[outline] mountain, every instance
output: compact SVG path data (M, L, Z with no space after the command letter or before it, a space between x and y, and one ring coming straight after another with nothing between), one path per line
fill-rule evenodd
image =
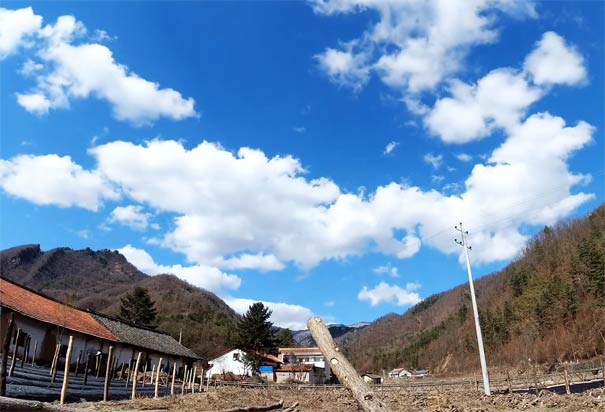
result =
M545 228L529 242L519 258L499 272L475 281L488 366L507 366L526 368L528 359L550 366L561 361L587 359L605 354L605 207L602 205L587 217ZM480 368L468 283L448 291L431 296L401 315L389 314L358 331L344 346L344 351L357 369L378 371L403 366L411 368L429 368L434 372L450 372L467 371Z
M371 324L364 321L353 325L333 324L328 325L328 328L335 341L340 345L344 345L365 327ZM316 344L309 330L305 329L306 330L293 331L293 337L300 347L315 347Z
M95 251L90 249L74 250L67 248L59 248L44 252L39 245L24 245L5 250L0 252L0 275L30 288L62 301L83 309L88 309L116 316L120 305L120 298L138 286L147 288L158 309L159 329L168 333L177 339L182 330L182 343L203 357L210 358L228 348L234 332L238 315L224 302L211 292L193 286L172 275L147 276L127 261L125 257L116 251L105 250Z

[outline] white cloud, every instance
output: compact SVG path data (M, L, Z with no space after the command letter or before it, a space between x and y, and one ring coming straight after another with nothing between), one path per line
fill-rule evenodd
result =
M51 106L51 102L47 99L45 95L41 93L34 93L26 94L16 93L18 104L24 108L29 112L33 114L40 115L47 114Z
M306 132L306 128L301 126L295 126L297 127L293 127L293 131L295 131L297 133L302 134Z
M430 131L441 138L445 143L464 143L488 136L496 127L509 129L515 126L525 114L527 108L541 97L541 90L528 84L522 74L509 69L497 69L489 73L478 81L476 85L469 85L459 81L452 81L450 89L451 97L439 98L430 113L425 117L425 123Z
M393 182L379 187L369 193L345 193L333 182L325 178L307 178L299 160L289 156L268 158L261 150L242 148L233 154L216 144L205 142L189 150L177 141L152 141L142 145L117 141L94 147L88 150L96 159L97 168L87 172L67 158L68 167L49 174L45 165L45 156L24 158L30 163L18 168L16 159L1 162L0 182L6 192L43 204L39 197L52 187L64 190L63 180L70 181L72 174L94 177L99 184L84 191L75 182L72 197L89 194L88 200L68 203L94 209L118 190L123 196L155 213L175 213L174 228L156 239L156 243L186 255L189 261L207 266L238 269L278 270L291 261L304 268L310 268L325 260L341 259L366 253L370 250L402 259L415 255L424 244L448 254L460 252L445 229L462 220L472 233L474 262L491 262L511 259L521 250L527 239L525 227L549 225L567 216L579 206L594 198L591 193L573 192L574 187L585 182L587 176L572 174L567 165L568 158L591 141L594 128L583 121L567 127L564 120L546 113L533 115L510 130L504 142L492 152L486 163L476 163L462 186L436 191ZM28 177L25 181L38 179L45 182L40 188L27 184L9 184L23 173ZM47 203L68 202L69 197L56 193ZM56 176L50 186L46 181L50 176Z
M424 162L429 164L436 170L440 168L443 162L443 155L435 155L432 153L426 153L423 158Z
M27 46L32 36L40 29L42 22L42 17L34 14L31 7L14 10L0 8L0 61L17 51L19 47Z
M361 301L368 301L372 307L374 307L382 303L387 303L399 306L407 306L417 304L422 300L416 291L419 289L420 285L413 283L407 283L404 289L396 285L391 285L385 282L381 282L371 290L365 285L358 294L358 299Z
M399 146L399 142L393 141L392 141L388 143L383 153L385 155L387 155L391 153Z
M62 207L79 207L95 211L101 207L104 199L117 199L119 196L109 183L96 171L89 171L85 170L68 156L46 155L41 156L21 155L8 160L0 159L0 186L6 193L39 205L56 205Z
M536 49L525 59L524 68L531 76L535 84L542 85L560 84L573 85L585 82L587 76L583 57L572 47L567 46L564 39L554 32L546 32L538 43Z
M130 245L127 245L117 250L131 263L143 272L149 275L168 274L172 274L194 285L216 293L220 293L226 290L232 290L239 289L242 280L236 275L225 273L215 267L200 265L185 266L179 265L163 265L157 264L149 253L142 249L137 248Z
M472 161L473 158L472 155L465 153L460 153L456 155L456 158L460 161L464 162L468 162Z
M301 330L306 329L306 323L309 318L313 317L313 313L310 309L303 306L278 302L260 301L272 311L270 320L276 326L293 330ZM236 298L227 296L223 298L228 305L240 314L244 314L252 304L258 302L258 300L240 298Z
M45 67L41 64L33 61L34 60L28 59L23 65L20 71L20 73L24 76L28 76L34 73L43 69Z
M32 90L22 93L17 93L17 103L28 111L38 115L45 114L52 109L64 109L69 107L72 100L93 97L107 101L112 108L114 117L138 125L148 125L163 116L175 120L196 116L193 98L185 98L176 90L169 88L161 88L159 84L145 79L130 71L126 66L115 61L112 51L104 45L93 42L99 40L100 33L104 33L101 40L106 40L107 33L96 31L88 43L85 38L87 31L84 25L72 16L67 15L59 17L55 24L41 28L42 17L34 15L31 8L15 10L0 9L0 60L15 51L25 38L32 37L30 44L36 49L40 62L28 61L22 70L22 74L29 75L36 71L36 85ZM79 44L73 44L77 38Z
M398 270L398 268L389 264L387 265L379 266L373 269L374 273L382 275L382 274L386 274L393 278L399 278L400 276Z
M229 259L220 258L215 261L215 264L219 267L225 269L238 269L242 270L249 269L254 269L262 271L278 271L284 269L285 265L274 256L275 255L262 253L254 254L245 253L238 256L227 258Z
M344 85L351 85L358 90L367 82L370 71L378 73L385 84L414 93L434 88L446 77L460 70L469 49L476 45L491 43L497 39L499 32L494 28L499 12L520 17L536 15L532 4L522 2L490 0L439 1L334 0L330 1L312 1L315 13L327 15L355 13L371 10L379 16L378 22L358 38L343 44L342 50L327 47L320 62L332 80ZM355 81L349 80L350 75Z
M366 57L363 53L355 54L351 51L350 46L344 51L329 48L324 52L315 56L318 62L320 67L333 82L340 86L349 87L356 91L361 90L367 82L369 77L369 69L366 65Z
M155 230L159 230L159 225L153 223L149 224L149 220L152 216L152 214L143 212L143 207L139 205L129 205L127 206L117 206L112 212L109 218L109 222L118 223L129 227L133 229L142 231L150 227Z

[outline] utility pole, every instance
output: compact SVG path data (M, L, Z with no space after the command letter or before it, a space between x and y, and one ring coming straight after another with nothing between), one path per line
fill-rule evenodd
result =
M472 274L468 252L468 250L471 250L471 246L468 246L466 236L468 235L468 231L463 230L462 221L459 226L455 226L455 229L461 233L461 240L454 239L456 243L463 247L466 261L466 265L469 279L470 292L471 296L476 332L482 372L484 391L487 396L491 395L489 379L486 363L484 348L476 300Z

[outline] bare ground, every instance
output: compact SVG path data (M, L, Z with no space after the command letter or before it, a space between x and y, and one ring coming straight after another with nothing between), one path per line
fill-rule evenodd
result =
M139 399L133 402L128 401L88 403L78 404L78 408L88 412L125 411L198 411L202 412L221 411L234 407L257 406L274 404L280 400L284 400L284 409L296 402L300 403L296 410L303 412L359 412L357 404L350 393L345 389L292 390L221 388L219 390L206 393L156 399ZM560 395L545 391L538 396L534 394L500 394L486 397L476 392L465 392L434 394L412 394L395 391L378 392L377 396L396 412L447 412L539 411L570 412L586 412L605 411L605 388L591 390L580 394Z

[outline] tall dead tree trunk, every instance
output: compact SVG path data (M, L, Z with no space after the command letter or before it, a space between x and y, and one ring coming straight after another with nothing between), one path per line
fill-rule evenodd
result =
M337 376L342 384L349 389L363 410L367 412L389 412L392 410L381 401L375 397L375 395L335 344L328 329L322 320L317 317L313 317L307 322L307 326L325 358L325 361L330 363L330 366Z

